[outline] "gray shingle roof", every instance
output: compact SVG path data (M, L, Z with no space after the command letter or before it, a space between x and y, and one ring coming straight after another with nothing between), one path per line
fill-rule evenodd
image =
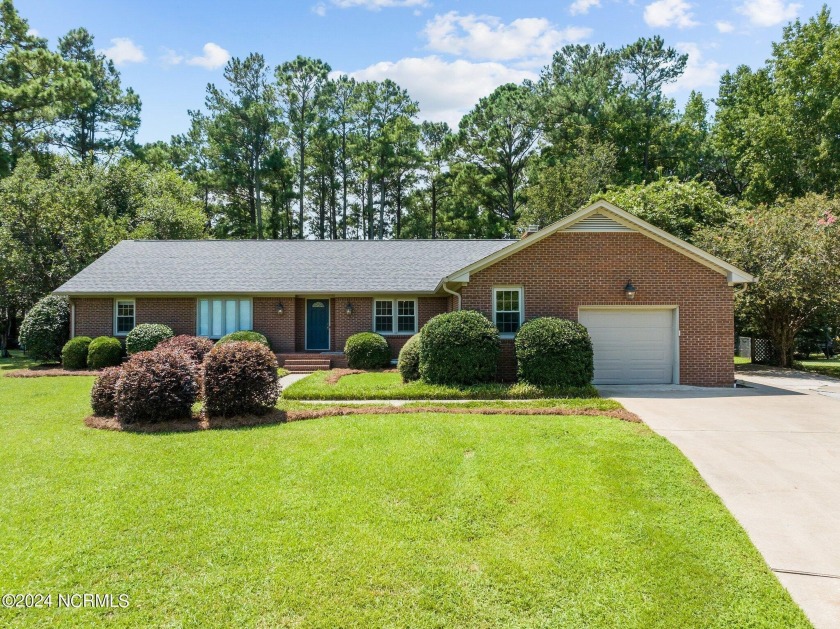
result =
M380 293L388 292L432 293L444 277L515 242L510 240L441 240L331 241L298 240L284 241L137 241L121 242L54 292L61 294L74 295L196 294L287 293Z

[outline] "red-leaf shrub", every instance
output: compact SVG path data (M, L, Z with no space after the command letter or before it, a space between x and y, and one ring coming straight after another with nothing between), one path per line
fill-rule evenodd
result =
M209 416L229 416L249 414L264 414L275 406L279 393L276 356L265 346L255 342L232 342L224 344L217 344L206 357L204 363L203 397L206 411Z
M122 373L116 385L115 414L118 419L127 423L142 421L159 421L186 418L191 416L191 408L196 399L198 389L195 366L184 353L170 350L155 350L135 353L122 367Z
M165 349L178 351L182 351L193 362L198 365L202 363L207 353L212 350L214 343L209 338L186 335L179 335L163 341L158 344L156 349Z
M105 369L99 374L94 382L91 392L91 405L95 415L109 417L114 416L115 412L115 407L116 385L121 373L121 367L111 367Z

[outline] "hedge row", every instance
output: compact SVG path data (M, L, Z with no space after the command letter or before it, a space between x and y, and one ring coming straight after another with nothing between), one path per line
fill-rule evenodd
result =
M136 352L120 367L105 369L95 380L91 393L91 404L96 415L114 416L126 423L163 421L191 417L193 406L201 391L206 412L211 416L224 416L265 413L275 406L279 393L276 357L264 344L251 342L234 341L209 348L207 339L188 337L175 337L160 344L153 350Z

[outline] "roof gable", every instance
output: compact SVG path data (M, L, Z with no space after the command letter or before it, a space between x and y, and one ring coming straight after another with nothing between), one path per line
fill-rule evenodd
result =
M458 271L444 278L444 282L468 282L471 274L492 265L545 238L561 231L610 231L614 232L629 231L640 233L668 247L725 276L730 285L755 282L754 277L721 259L662 230L605 200L600 200L478 261L464 267Z

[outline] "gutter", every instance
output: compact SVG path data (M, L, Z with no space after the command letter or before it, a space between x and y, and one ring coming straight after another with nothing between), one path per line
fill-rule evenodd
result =
M457 300L457 309L459 312L462 308L461 303L461 297L460 293L454 291L448 288L447 285L448 278L444 278L442 285L443 290L448 293L455 296Z

